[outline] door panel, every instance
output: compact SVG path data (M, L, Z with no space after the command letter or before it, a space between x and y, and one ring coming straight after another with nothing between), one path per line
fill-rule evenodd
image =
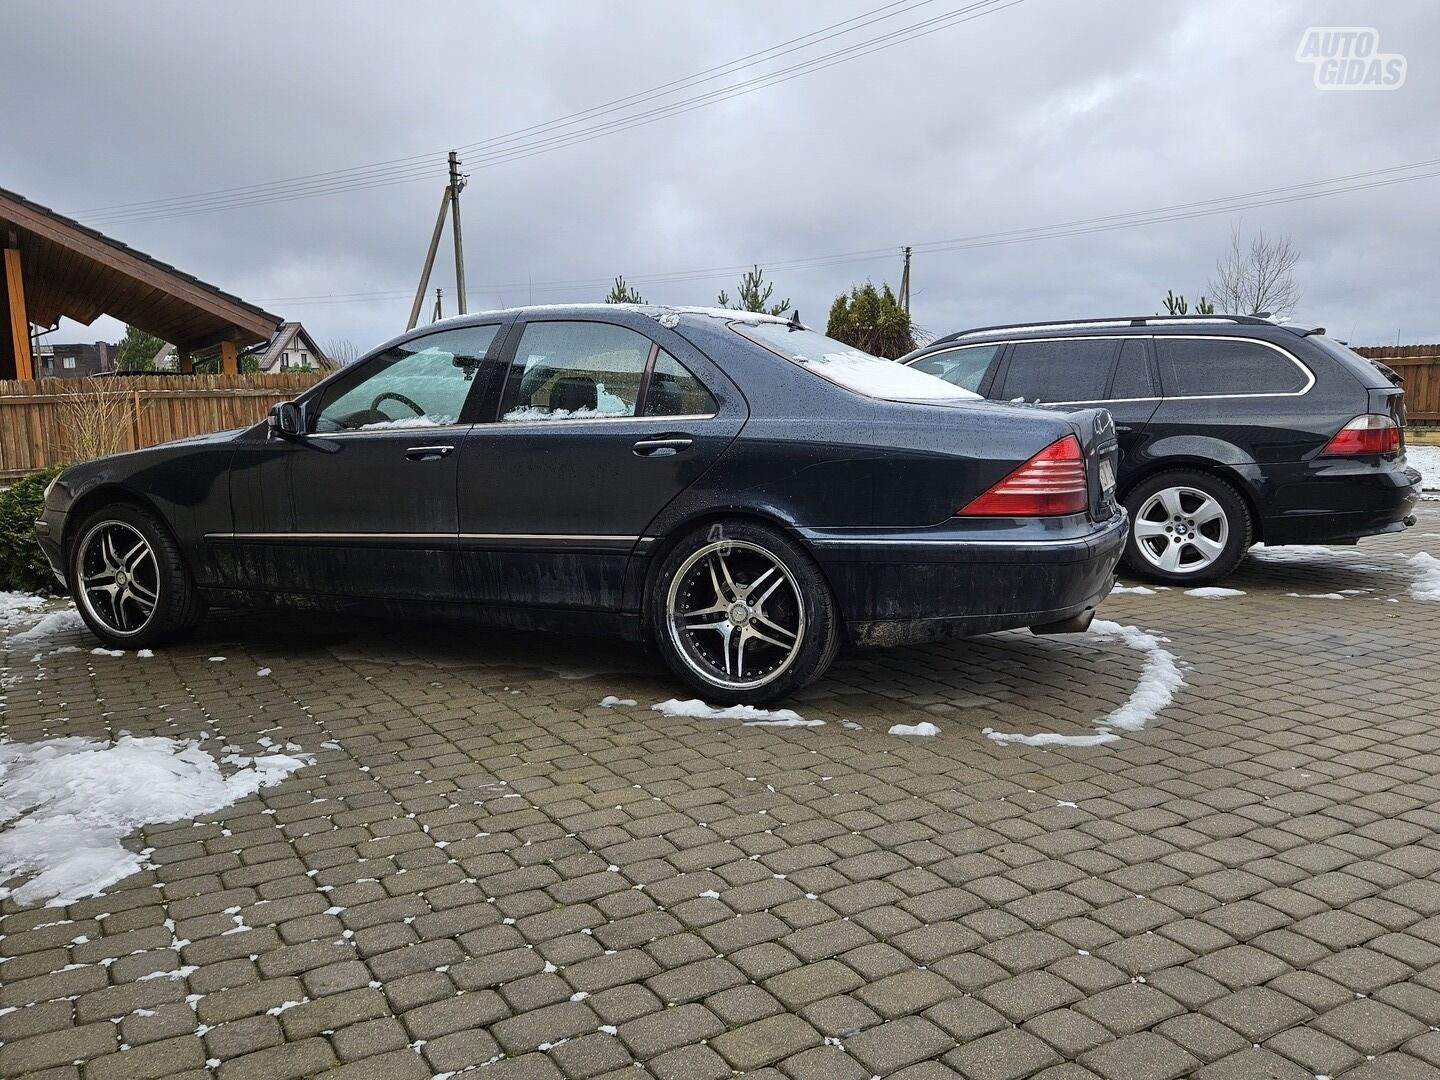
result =
M456 477L472 399L493 381L495 358L487 360L502 324L459 328L412 338L358 365L305 404L310 433L297 439L270 435L237 454L235 522L227 565L236 586L271 591L394 599L465 600L457 547Z
M700 356L677 358L637 331L597 321L533 322L518 335L498 422L476 425L467 435L459 454L459 554L477 603L539 605L601 611L621 610L626 568L633 550L659 512L709 467L740 430L746 414L729 396L719 404L707 379L723 380Z

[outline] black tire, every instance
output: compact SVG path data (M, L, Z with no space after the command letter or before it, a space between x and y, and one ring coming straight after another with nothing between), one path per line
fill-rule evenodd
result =
M193 628L205 612L176 542L167 527L146 509L127 503L115 503L95 510L77 527L68 557L71 594L83 619L94 635L112 648L137 649L164 643ZM121 537L146 544L154 568L140 556L136 572L124 579L131 588L131 599L107 604L105 583L98 589L86 589L87 580L106 581L103 552L107 538ZM142 597L151 592L155 598L147 616L144 612ZM118 580L119 575L111 574L108 581Z
M666 553L652 577L647 601L647 625L656 648L679 680L710 704L761 705L783 699L821 676L832 662L842 638L840 621L831 592L819 568L800 545L772 527L737 519L709 525L687 534ZM689 621L679 616L690 611Z
M1197 586L1223 579L1233 571L1251 545L1253 524L1245 499L1233 485L1213 474L1198 470L1180 469L1161 472L1142 481L1124 495L1124 502L1131 519L1122 563L1133 576L1173 585Z

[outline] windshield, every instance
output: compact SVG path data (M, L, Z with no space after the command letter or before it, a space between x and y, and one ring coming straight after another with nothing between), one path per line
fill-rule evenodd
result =
M884 360L807 329L793 329L787 324L774 322L731 326L737 332L806 369L856 393L882 399L916 401L980 400L980 395L894 361Z

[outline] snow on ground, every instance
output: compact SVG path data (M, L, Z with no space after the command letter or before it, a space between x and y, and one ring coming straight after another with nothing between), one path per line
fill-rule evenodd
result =
M1111 590L1112 595L1118 594L1151 595L1156 595L1156 590L1145 586L1125 586L1118 583Z
M45 615L31 627L19 633L12 634L7 641L11 646L37 643L56 634L73 630L83 629L85 625L78 611L73 608L49 613Z
M43 607L46 602L43 597L26 593L7 591L0 591L0 626L9 626L25 620L32 616Z
M898 724L892 725L887 734L899 736L911 736L928 737L940 735L940 727L930 722L921 722L914 725Z
M1173 700L1174 693L1184 684L1175 656L1163 647L1164 638L1113 621L1096 619L1090 626L1089 635L1100 640L1116 640L1145 655L1145 660L1139 682L1126 702L1106 716L1092 722L1098 730L1094 735L1068 735L1049 733L1031 735L997 732L989 727L983 731L987 738L999 743L1018 743L1030 746L1094 746L1116 741L1120 738L1113 730L1140 731Z
M1231 588L1217 587L1203 587L1185 590L1185 595L1206 599L1222 599L1247 595L1244 591Z
M748 726L799 727L821 726L826 722L818 719L805 719L790 709L767 710L745 705L717 708L697 699L682 700L670 699L651 706L652 710L667 716L712 719L740 719Z
M1406 563L1416 575L1408 590L1412 598L1421 601L1440 601L1440 560L1424 551L1411 556Z
M611 695L606 695L600 702L601 706L606 708L623 707L632 707L637 705L637 700L629 698L621 698Z
M307 754L226 755L226 763L237 767L225 776L214 758L194 740L123 736L113 743L86 737L69 737L31 743L0 741L0 877L0 883L24 876L29 879L13 889L0 886L0 899L60 906L94 895L142 868L143 856L122 846L122 839L143 825L165 823L212 813L278 782L315 759Z
M1336 592L1309 594L1302 594L1291 592L1285 594L1287 597L1332 600L1344 600L1347 598L1340 593Z
M1440 446L1432 446L1409 444L1406 447L1406 464L1422 473L1422 490L1440 490Z

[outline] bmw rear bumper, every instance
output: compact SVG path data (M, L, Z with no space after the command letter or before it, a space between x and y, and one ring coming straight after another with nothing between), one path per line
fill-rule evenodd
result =
M867 531L843 530L801 530L800 535L814 554L835 593L850 639L857 645L898 645L1056 623L1092 612L1110 592L1126 537L1128 518L1122 510L1101 525L1036 522L1002 530L958 518L932 529Z
M1274 511L1262 520L1263 538L1266 545L1351 543L1363 537L1405 530L1420 496L1421 474L1396 462L1377 466L1370 462L1338 459L1319 464L1311 463L1302 470L1273 470L1268 478Z

